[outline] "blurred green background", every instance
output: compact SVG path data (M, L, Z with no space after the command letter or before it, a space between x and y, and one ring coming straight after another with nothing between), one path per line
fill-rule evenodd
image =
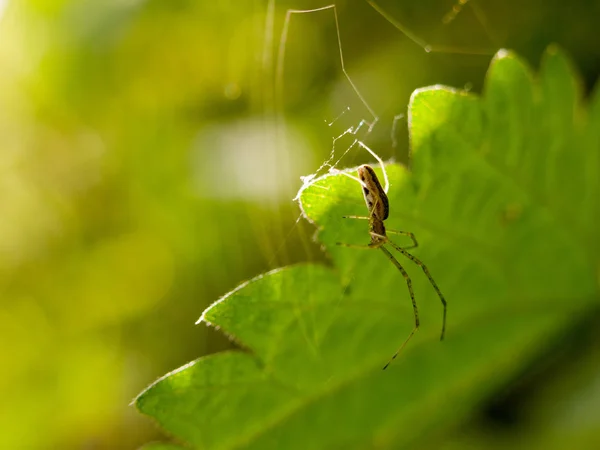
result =
M201 355L221 350L231 345L217 331L194 325L204 308L244 280L270 269L299 261L326 260L312 240L313 229L302 221L293 198L300 185L300 176L314 172L330 154L333 138L370 116L341 71L333 10L291 16L282 75L276 73L278 47L287 8L308 9L327 5L316 1L254 2L163 0L77 1L25 0L0 2L0 340L2 360L0 375L0 449L133 449L161 434L129 405L132 398L157 377ZM490 58L499 47L512 48L536 65L544 48L553 41L564 47L580 70L585 94L591 90L600 71L600 40L598 34L599 1L471 1L463 6L450 0L382 1L377 4L430 45L454 51L426 53L364 1L336 3L346 69L380 120L367 141L385 158L407 161L407 133L405 120L392 127L394 116L404 112L411 92L418 87L440 83L480 91ZM343 164L354 164L372 159L353 150ZM339 155L353 140L348 135L335 143Z

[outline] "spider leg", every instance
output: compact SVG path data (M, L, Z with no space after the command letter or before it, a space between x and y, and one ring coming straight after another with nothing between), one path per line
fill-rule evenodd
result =
M362 186L366 188L367 187L364 182L357 177L356 177L352 175L347 172L334 168L336 167L332 167L329 169L329 173L336 175L340 174L345 176L358 182Z
M385 247L381 246L379 248L383 251L388 258L396 267L401 273L405 280L407 284L413 307L415 322L415 326L414 328L404 342L383 368L384 371L389 365L398 355L403 349L414 334L418 329L420 324L419 319L418 310L414 296L412 285L412 281L405 269L403 267L389 251Z
M349 244L340 242L336 242L336 245L350 248L369 249L373 248L372 246L365 244Z
M372 218L368 216L357 216L351 215L349 216L342 216L342 218L359 219L369 220Z
M353 215L343 216L341 217L345 219L349 218L351 219L372 220L373 218L373 214L377 205L378 205L380 200L378 197L375 201L375 203L371 209L370 214L369 216L361 216ZM362 181L357 178L347 174L344 172L340 172L358 181L363 185L365 184ZM375 235L375 232L370 234ZM384 239L388 239L385 236Z
M412 232L391 230L388 229L387 232L388 233L407 236L411 238L413 245L409 246L401 247L405 250L415 248L419 245L414 234Z
M369 152L378 162L382 170L385 184L384 191L387 195L389 188L389 182L386 169L385 170L385 165L382 159L372 150L361 141L358 141L358 144L363 148Z
M442 303L443 307L443 321L441 335L440 340L443 340L445 335L446 322L447 308L447 304L445 299L441 291L434 280L429 271L426 265L417 258L411 254L401 247L388 240L388 243L399 252L416 264L421 268L427 277L429 281L435 290Z

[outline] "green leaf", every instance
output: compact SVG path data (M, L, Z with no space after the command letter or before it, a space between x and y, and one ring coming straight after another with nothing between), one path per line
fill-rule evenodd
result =
M154 418L166 431L196 448L225 449L387 448L408 447L428 433L443 433L468 417L480 403L520 373L552 340L558 339L575 318L597 305L599 284L600 152L600 96L587 111L580 102L577 82L565 57L555 48L548 49L537 81L520 58L503 50L491 63L483 98L440 86L415 91L409 109L413 169L388 164L390 213L387 229L414 231L420 244L413 253L427 265L448 302L447 340L439 342L443 306L420 268L397 254L412 279L422 327L387 371L380 370L414 327L413 311L404 278L381 251L337 246L337 242L359 245L369 243L368 222L342 216L367 214L359 184L342 175L320 177L302 191L299 202L306 217L319 227L318 238L332 259L333 267L298 265L271 272L246 283L208 308L201 319L223 330L247 350L206 356L160 379L139 396L135 403L141 412ZM389 235L399 245L410 245L408 238Z

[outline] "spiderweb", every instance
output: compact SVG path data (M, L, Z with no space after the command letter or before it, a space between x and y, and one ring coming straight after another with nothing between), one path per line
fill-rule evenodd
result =
M455 2L428 0L417 7L409 2L377 2L369 0L360 3L344 4L309 5L305 8L286 8L281 27L276 34L277 10L283 7L272 0L268 3L263 54L263 65L271 63L270 54L275 54L273 67L274 79L273 109L277 122L276 132L279 151L287 150L286 133L290 115L299 114L293 109L307 97L320 101L323 96L329 99L330 116L319 118L330 139L328 152L320 154L313 172L300 176L301 184L298 193L320 176L363 163L374 163L366 148L388 161L408 162L407 129L404 112L411 90L425 85L443 83L473 88L471 79L461 79L455 67L472 69L467 75L481 80L489 60L499 46L485 13L474 0L459 0ZM305 72L303 64L316 58L324 62L325 70L335 71L339 81L327 90L317 92L299 80ZM397 71L379 74L374 69L389 62L394 57ZM375 52L367 51L366 64L356 67L354 49L363 54L370 46ZM356 8L360 8L361 23L345 21L346 12L356 16ZM310 239L301 231L300 238L309 256ZM315 36L320 28L329 30L320 42ZM417 30L406 23L427 24L424 30ZM288 237L302 220L299 214ZM367 29L372 35L359 35ZM275 254L282 252L284 243Z

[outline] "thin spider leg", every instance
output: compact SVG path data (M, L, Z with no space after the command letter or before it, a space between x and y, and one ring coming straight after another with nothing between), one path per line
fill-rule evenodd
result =
M357 216L352 215L348 216L342 216L342 218L359 219L369 220L372 218L369 216Z
M441 291L434 280L429 271L426 265L417 258L402 248L392 242L390 240L386 241L394 248L406 257L419 266L420 266L438 295L442 303L443 307L443 322L440 340L443 340L445 335L446 322L447 304L445 299Z
M415 322L415 326L414 328L404 342L388 362L383 368L384 371L389 365L398 355L402 350L418 329L420 324L419 319L418 310L414 296L412 285L412 281L408 274L403 267L391 253L384 247L380 246L379 248L383 251L388 258L396 267L400 271L406 282L412 302L414 314Z
M355 216L357 215L342 216L342 218L360 219L363 220L372 220L375 212L376 208L380 201L380 197L377 197L374 204L372 205L369 216ZM362 186L368 189L368 188L363 181L346 173L347 172L339 172L346 175L360 182Z
M419 328L414 328L404 342L386 364L383 368L382 370L385 370L392 362L401 352L409 341L413 336L418 329Z
M389 182L386 169L383 160L372 150L361 141L358 141L358 144L363 148L369 152L378 162L382 170L384 178L385 185L384 190L385 194L387 194L389 189Z
M350 244L346 243L336 242L336 245L351 248L368 249L372 249L373 247L369 245L361 244Z
M405 250L415 248L419 245L414 234L411 232L405 231L389 230L388 228L387 233L388 233L407 236L411 238L413 245L405 247L401 247Z
M357 177L354 176L344 171L339 170L333 167L332 166L329 170L330 173L335 175L340 174L345 176L351 179L356 181L366 188L367 187L364 182Z

